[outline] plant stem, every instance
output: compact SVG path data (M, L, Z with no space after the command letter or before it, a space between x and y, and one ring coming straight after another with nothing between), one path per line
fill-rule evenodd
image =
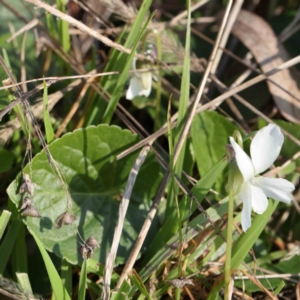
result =
M226 251L225 272L225 288L224 299L227 300L229 299L229 287L231 275L231 260L232 240L232 234L233 214L233 206L234 208L233 201L233 191L231 186L229 191L228 212L228 221L227 232L226 245L227 243Z
M162 86L161 81L160 71L158 71L158 77L155 102L156 103L155 114L155 122L154 131L157 131L160 127L160 119L161 93ZM157 58L160 62L162 59L162 50L160 37L159 33L155 32L156 42L157 56Z

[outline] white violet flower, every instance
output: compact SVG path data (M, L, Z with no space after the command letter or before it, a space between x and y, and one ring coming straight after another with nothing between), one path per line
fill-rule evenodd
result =
M126 94L126 98L127 100L131 100L137 96L143 96L147 97L150 95L152 82L152 74L149 70L145 72L134 72L132 78L131 76L129 87ZM137 62L137 60L134 56L133 61L132 70L137 70L136 66Z
M230 138L230 143L234 150L237 164L240 171L243 177L243 183L240 191L238 195L243 203L242 214L241 218L242 228L245 233L251 226L251 210L253 209L255 213L260 214L264 213L268 206L268 201L267 197L287 203L290 203L293 197L291 193L295 188L293 184L287 180L279 178L269 178L260 176L256 176L268 169L275 161L279 154L284 141L284 137L278 126L274 124L270 124L258 131L252 141L250 147L251 159L235 141L231 136Z

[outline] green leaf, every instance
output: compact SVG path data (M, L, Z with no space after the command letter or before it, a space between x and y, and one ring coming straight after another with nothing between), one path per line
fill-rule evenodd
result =
M234 130L239 129L224 117L213 111L205 111L195 117L192 123L191 130L192 141L195 153L196 162L201 176L207 173L226 153L226 146L229 142L229 136L231 136ZM225 170L216 182L214 189L221 193L225 194L225 185L227 182L227 170Z
M55 294L56 299L69 300L70 300L70 297L63 285L62 281L51 259L48 254L43 245L37 236L33 231L30 231L30 232L34 238L43 258L48 274L54 294Z
M72 207L80 234L84 240L93 235L100 244L100 249L95 250L93 258L103 263L110 245L118 215L119 203L130 171L136 157L135 153L119 161L114 160L117 155L138 141L138 137L126 130L122 130L115 126L100 125L96 127L92 126L85 129L80 129L65 135L60 139L55 140L49 147L51 154L59 165L68 186L72 199ZM23 220L27 225L39 238L43 243L47 250L52 251L60 258L66 258L70 263L75 264L82 260L77 253L78 244L75 227L71 225L55 229L55 221L59 215L65 212L67 200L60 183L53 173L43 150L32 161L32 174L31 179L35 186L35 193L31 200L43 218L39 219L28 217ZM123 235L115 263L121 263L125 261L141 227L145 219L150 200L154 195L161 177L159 164L155 162L154 156L150 153L139 173L133 191L125 222ZM20 182L20 176L8 187L8 194L18 208L22 197L18 193ZM151 228L149 240L156 230L156 218ZM29 166L25 166L24 172L30 174ZM147 248L147 241L143 249Z

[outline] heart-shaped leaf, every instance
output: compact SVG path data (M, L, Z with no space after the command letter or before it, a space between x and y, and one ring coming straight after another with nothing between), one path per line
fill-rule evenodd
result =
M118 215L119 204L131 169L137 154L130 155L119 161L115 159L116 155L137 142L139 138L126 130L122 130L115 126L100 125L96 127L92 126L85 129L80 129L66 135L52 143L48 148L58 165L69 189L72 200L72 211L76 218L75 224L65 225L59 229L55 229L55 219L66 210L68 200L60 182L53 172L44 151L35 156L30 169L28 164L23 171L29 174L34 185L34 196L30 197L33 204L43 218L25 217L24 221L43 243L46 248L60 257L64 257L71 263L76 264L82 260L78 253L79 241L77 229L84 241L93 234L101 248L94 251L93 258L103 263L105 262L106 254L111 244ZM154 161L154 157L151 153L147 158L138 175L132 195L125 222L116 262L121 263L125 261L143 223L149 206L150 198L154 196L161 176L159 164ZM12 201L19 207L24 195L17 194L22 180L20 175L11 184L8 189L8 193ZM152 234L155 232L157 226L152 226Z

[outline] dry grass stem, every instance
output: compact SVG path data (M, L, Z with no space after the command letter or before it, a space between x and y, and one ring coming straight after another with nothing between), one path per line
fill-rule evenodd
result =
M131 53L131 49L128 49L123 46L119 44L114 42L108 38L102 35L95 30L90 28L84 24L78 21L72 17L68 15L63 13L51 6L39 0L25 0L28 2L33 4L39 8L42 8L51 14L67 22L71 25L79 29L83 32L100 41L107 46L115 49L121 52L123 52L129 54Z
M125 218L133 188L139 171L144 162L145 159L151 147L147 146L143 148L136 160L130 172L122 199L119 206L119 217L115 228L114 235L111 247L109 253L107 254L105 267L103 279L103 290L102 294L101 299L106 300L110 299L110 288L111 276L117 251L120 241L122 231L124 224Z

